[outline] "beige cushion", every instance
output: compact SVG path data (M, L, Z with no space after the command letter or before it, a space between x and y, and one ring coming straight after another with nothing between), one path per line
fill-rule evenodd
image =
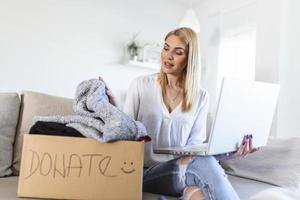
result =
M22 200L21 198L17 198L18 180L18 176L11 176L9 177L1 178L0 181L0 200ZM26 200L34 200L34 198L26 198Z
M65 115L74 114L72 106L73 106L73 100L71 99L60 97L35 92L27 91L23 91L21 95L21 108L18 127L16 135L16 139L14 147L13 170L14 175L18 175L20 167L20 163L21 153L22 148L23 134L27 134L33 124L31 119L35 116L39 116L60 115Z
M300 189L300 162L299 158L300 152L300 137L295 137L293 138L270 138L267 145L257 152L248 155L246 158L239 160L238 159L234 160L222 161L222 165L228 174L260 181L282 187L287 187L296 189Z
M18 119L20 105L20 101L19 97L17 93L0 93L0 177L10 175L12 172L11 168L13 152L13 145Z

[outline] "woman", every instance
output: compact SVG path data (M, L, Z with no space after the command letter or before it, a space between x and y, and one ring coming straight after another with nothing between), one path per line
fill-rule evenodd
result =
M160 73L136 78L132 83L128 92L126 102L124 107L124 111L135 119L143 123L152 139L152 142L146 143L145 156L145 167L143 183L143 191L148 192L174 196L182 196L185 200L202 199L231 199L229 200L239 199L216 158L212 156L188 156L176 157L164 155L154 154L153 149L157 147L186 146L203 143L206 138L206 122L208 107L208 95L206 91L200 87L199 81L200 75L200 68L197 36L195 32L188 28L180 28L170 32L166 35L164 47L161 53L161 68ZM229 157L243 157L248 153L254 151L252 147L252 137L247 136L238 150Z

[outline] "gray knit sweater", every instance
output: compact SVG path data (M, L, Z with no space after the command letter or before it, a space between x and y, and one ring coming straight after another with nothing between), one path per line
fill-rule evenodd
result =
M119 140L135 140L143 136L147 135L146 130L143 124L134 120L123 112L118 108L109 103L106 93L105 84L103 81L96 79L90 79L92 80L87 80L80 83L77 88L73 105L73 109L77 115L61 116L37 116L32 119L34 123L38 121L53 122L61 123L73 128L80 132L83 135L89 138L93 138L99 141L104 142Z

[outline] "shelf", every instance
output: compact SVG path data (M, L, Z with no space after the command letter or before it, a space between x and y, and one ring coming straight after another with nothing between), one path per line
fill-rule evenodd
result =
M158 63L140 62L141 61L129 61L128 65L139 67L141 67L151 69L158 69L156 70L160 69L160 64Z

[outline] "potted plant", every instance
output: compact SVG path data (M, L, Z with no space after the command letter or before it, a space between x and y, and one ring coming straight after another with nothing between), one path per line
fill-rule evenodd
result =
M131 60L137 61L137 58L139 53L139 49L141 48L138 44L136 40L136 39L138 35L138 33L134 33L131 39L131 42L128 44L127 49L130 57L130 61Z

